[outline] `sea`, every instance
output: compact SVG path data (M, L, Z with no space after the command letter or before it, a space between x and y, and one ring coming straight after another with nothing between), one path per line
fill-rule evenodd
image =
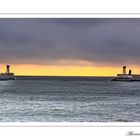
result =
M34 76L17 76L15 80L4 81L0 81L0 122L140 122L140 82L131 82L111 81L112 77L65 77L57 76L59 77L51 76L46 77Z

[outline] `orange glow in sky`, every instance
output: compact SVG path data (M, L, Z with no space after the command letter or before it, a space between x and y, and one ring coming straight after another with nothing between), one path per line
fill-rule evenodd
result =
M30 65L26 64L28 65L11 65L11 71L15 73L15 75L23 75L46 76L114 76L119 73L122 73L122 67L105 67L95 66L97 67L91 66L55 66L35 65ZM140 68L138 67L131 67L132 71L132 73L139 73L140 75ZM0 68L0 72L5 72L5 64L2 64ZM130 67L126 70L128 71L128 70Z

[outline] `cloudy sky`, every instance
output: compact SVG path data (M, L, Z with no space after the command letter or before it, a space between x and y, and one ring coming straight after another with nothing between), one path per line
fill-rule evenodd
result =
M49 72L57 70L59 75L60 71L62 71L61 75L66 72L66 75L76 75L78 72L78 70L83 71L82 76L85 72L86 67L86 72L90 70L90 75L101 75L94 72L106 68L112 72L113 67L115 69L122 67L122 65L126 65L135 68L140 71L139 66L140 68L140 19L127 19L125 18L121 19L117 19L89 18L91 19L86 18L80 19L82 18L69 19L67 18L63 19L59 18L59 19L54 18L50 19L49 18L43 19L40 18L36 19L30 18L28 19L0 19L0 63L2 66L7 63L13 65L15 69L14 70L18 69L17 73L20 74L21 69L25 68L24 70L28 75L27 68L35 69L41 72L41 69L46 69L46 74L48 71L48 75L53 75L53 73ZM74 74L70 74L70 67ZM117 71L113 71L111 74L107 73L109 75L113 74ZM54 76L58 73L54 71ZM94 69L92 72L92 67ZM31 70L30 74L33 72Z

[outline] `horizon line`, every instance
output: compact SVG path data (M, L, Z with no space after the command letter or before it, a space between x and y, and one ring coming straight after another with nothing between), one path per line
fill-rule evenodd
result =
M14 75L18 77L19 76L24 76L29 77L27 76L40 77L114 77L112 76L93 76L95 75L91 76L81 75L82 76L76 75L78 76L73 75L75 76L67 75Z

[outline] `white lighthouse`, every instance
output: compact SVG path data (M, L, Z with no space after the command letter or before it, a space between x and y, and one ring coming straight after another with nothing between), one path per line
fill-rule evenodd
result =
M10 72L10 65L7 65L6 69L6 73L9 74Z

